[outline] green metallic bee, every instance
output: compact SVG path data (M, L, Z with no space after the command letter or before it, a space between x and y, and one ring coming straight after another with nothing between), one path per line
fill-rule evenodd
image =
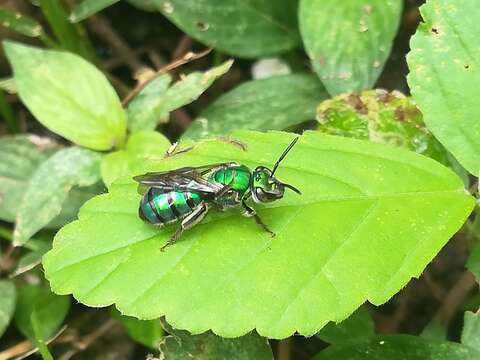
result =
M289 144L271 170L263 166L257 166L253 172L247 166L232 162L215 164L197 167L186 167L164 172L155 172L133 177L139 184L139 191L143 194L139 208L139 217L147 223L159 225L164 225L181 220L181 224L171 238L161 249L162 251L179 239L183 232L197 224L204 218L212 205L221 210L237 207L242 207L244 216L253 217L258 225L273 236L276 236L262 221L254 209L247 205L246 201L251 197L255 203L271 202L283 198L285 187L301 195L301 192L293 186L279 181L274 175L280 163L298 140L298 136Z

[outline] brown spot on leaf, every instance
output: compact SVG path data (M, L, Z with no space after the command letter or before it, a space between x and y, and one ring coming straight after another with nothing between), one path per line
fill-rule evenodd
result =
M386 91L379 91L377 95L377 99L378 101L383 103L387 103L393 100L394 97L393 96L390 92Z
M368 108L361 98L358 94L352 93L353 94L349 94L346 100L346 103L354 108L358 113L363 114L368 114Z
M405 118L406 115L403 107L400 106L395 109L394 114L396 120L402 122L406 119Z
M437 35L439 34L439 30L436 28L431 28L431 32Z
M405 116L407 121L411 119L414 119L418 117L421 117L422 115L419 109L415 106L409 106L411 107L407 107L404 112L405 112Z
M205 22L201 21L196 21L195 26L196 24L196 26L200 31L204 31L208 30L209 26L209 24Z
M326 65L326 58L323 56L322 55L319 59L319 63L322 67Z

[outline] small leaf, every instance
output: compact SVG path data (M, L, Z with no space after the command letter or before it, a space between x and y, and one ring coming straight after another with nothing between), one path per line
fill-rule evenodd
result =
M20 13L6 8L0 7L0 25L23 35L31 37L38 37L43 34L43 30L40 24L32 18L25 16Z
M166 336L160 346L161 357L163 355L165 359L174 360L202 359L217 360L222 360L226 359L233 360L273 360L273 354L267 339L261 337L254 332L252 332L244 336L232 339L228 339L220 337L210 332L199 335L191 335L187 331L175 330L170 326L164 322L165 329L172 335Z
M72 24L68 19L68 11L64 2L56 0L31 0L37 2L43 14L54 34L64 49L77 54L90 61L95 62L96 60L96 55L95 50L92 45L84 28L79 24Z
M143 223L138 216L139 195L136 182L129 178L120 179L112 185L109 193L92 199L81 208L78 220L62 228L55 237L52 250L45 255L43 262L46 276L55 292L62 294L73 294L78 301L93 306L115 304L122 313L142 319L154 319L165 314L170 324L196 334L211 329L218 335L228 337L240 336L256 328L259 334L271 338L283 338L296 332L311 336L329 321L340 322L367 300L378 305L388 300L413 277L418 276L453 234L462 226L476 202L464 189L461 181L452 171L433 160L399 148L306 131L278 169L278 178L299 188L302 196L287 191L283 200L263 205L254 205L265 223L278 235L274 238L260 230L252 219L243 217L234 209L225 212L211 211L206 219L183 235L180 241L163 253L159 249L170 237L178 224L163 229ZM272 166L294 136L286 133L237 132L231 136L248 146L247 152L223 141L206 140L187 152L156 161L142 161L137 164L137 174L230 161L236 161L252 168L259 165Z
M467 311L464 316L464 324L461 337L461 344L465 345L475 349L480 352L480 319L479 312L475 313Z
M171 145L168 139L160 133L153 131L140 131L132 134L129 138L125 149L108 154L103 157L101 165L101 175L104 183L108 187L117 179L124 176L132 176L136 175L134 169L137 163L145 160L151 157L156 158L161 158L165 156L166 152Z
M360 139L367 139L373 142L382 143L403 147L434 159L446 165L450 164L447 152L443 147L433 136L425 126L421 113L411 99L396 91L392 92L377 89L365 91L360 93L349 93L340 95L330 100L324 101L317 109L317 119L320 124L318 129L326 134L345 136Z
M403 1L398 0L327 0L300 0L299 20L303 41L313 67L324 84L330 94L335 95L345 92L365 90L371 88L378 78L390 53L395 35L399 24Z
M233 131L240 129L263 130L283 130L289 127L314 118L317 104L328 97L328 95L319 81L313 75L305 74L290 74L292 75L277 76L262 80L256 80L245 82L222 96L206 109L185 133L185 137L196 139L208 136L221 135L227 135Z
M73 9L69 17L69 20L74 23L80 22L81 21L108 7L118 2L120 0L82 0L82 2L76 5Z
M40 49L12 42L4 41L4 49L13 68L15 82L21 99L29 109L43 125L60 135L80 145L97 150L106 150L123 145L126 129L125 115L117 95L103 74L89 63L78 56L67 52Z
M359 342L347 343L334 345L321 352L311 360L363 360L367 359L372 360L446 360L475 360L480 358L480 352L467 346L452 342L446 342L427 340L417 336L405 335L393 335L389 336L380 336Z
M153 130L160 121L166 121L168 118L168 112L162 109L163 101L163 97L169 86L172 80L170 74L165 74L158 77L149 83L129 104L127 108L128 128L132 131L139 131L143 129Z
M58 148L57 144L47 138L43 138L33 135L19 135L0 138L0 152L2 155L0 158L0 219L11 222L15 221L16 216L25 194L29 181L41 163L48 159ZM83 203L94 195L101 192L97 185L91 187L73 188L68 194L68 196L63 205L61 213L54 219L45 226L49 228L58 228L71 221L76 217L79 208Z
M339 344L351 341L357 341L373 337L375 335L374 324L368 311L365 307L361 307L346 319L338 324L332 323L327 324L317 335L321 339L331 344Z
M21 257L18 262L15 270L12 275L14 277L24 273L34 268L41 263L41 260L44 254L51 249L51 238L50 241L46 240L39 240L35 241L35 246L35 250L30 251ZM34 241L30 241L28 245L33 245Z
M33 135L19 135L4 137L0 139L0 178L0 219L7 221L14 221L30 177L41 163L50 157L57 146L53 141Z
M167 89L171 79L169 75L164 75L156 79L145 88L132 102L128 108L129 129L132 131L147 130L153 130L161 120L166 121L170 112L194 101L219 77L227 72L234 61L227 61L221 65L204 72L193 72L177 82Z
M63 204L70 190L74 185L85 186L92 185L100 179L100 154L84 149L73 147L59 151L39 166L31 178L26 188L16 217L16 224L14 234L14 243L21 246L33 235L60 213Z
M423 20L411 41L411 51L407 58L410 70L408 81L413 97L424 115L424 119L428 127L436 137L472 175L478 176L480 169L480 122L476 120L480 115L480 108L478 104L478 84L480 80L480 47L478 47L480 11L477 3L469 0L430 0L420 8Z
M16 297L16 290L13 282L6 280L0 280L0 334L0 338L1 338L9 324L12 317L15 309Z
M135 341L143 345L152 349L157 349L163 336L163 330L159 319L151 320L140 320L132 317L121 315L118 311L114 309L112 313L113 318L117 319L124 327L131 338Z
M31 322L31 314L35 309L39 325L40 325L39 334L43 339L49 339L61 325L70 308L70 299L65 296L58 296L52 293L46 288L29 285L18 288L18 299L15 314L15 322L17 327L24 335L30 339L35 339L35 337Z
M284 0L266 1L246 0L242 1L234 0L153 0L157 7L165 16L186 33L196 39L223 52L239 57L252 58L278 54L291 50L299 45L300 40L297 28L297 15L298 0Z

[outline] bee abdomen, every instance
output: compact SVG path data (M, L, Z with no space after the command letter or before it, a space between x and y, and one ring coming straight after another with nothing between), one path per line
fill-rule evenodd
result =
M139 209L139 216L146 222L154 224L167 224L181 219L192 212L201 202L201 198L198 193L190 192L180 192L174 191L168 192L164 192L160 189L155 188L151 188L144 195L141 201Z

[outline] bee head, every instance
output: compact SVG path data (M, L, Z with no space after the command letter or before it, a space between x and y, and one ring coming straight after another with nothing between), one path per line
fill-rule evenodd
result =
M252 175L252 197L255 202L271 202L282 198L284 194L285 188L290 189L298 194L302 194L299 190L290 184L283 183L276 178L274 174L280 163L298 140L297 136L285 150L280 157L274 166L273 171L263 166L256 167Z

